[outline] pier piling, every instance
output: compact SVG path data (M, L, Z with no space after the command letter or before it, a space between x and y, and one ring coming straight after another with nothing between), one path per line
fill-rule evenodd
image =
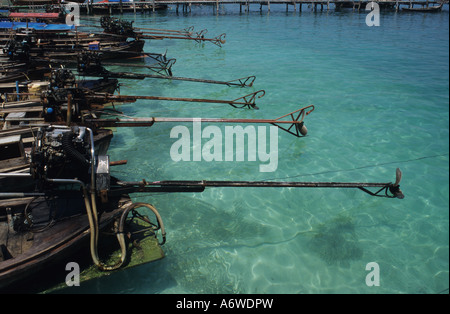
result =
M250 12L250 4L260 4L260 11L263 11L263 6L267 6L267 11L270 12L272 3L279 4L285 4L287 12L290 6L291 4L295 13L297 10L297 3L299 12L302 12L304 3L314 12L318 12L318 5L320 5L320 11L323 11L325 6L328 12L333 4L336 11L337 9L346 8L362 11L368 3L373 1L378 3L382 7L387 7L399 12L402 6L413 8L415 4L424 7L428 7L432 5L439 5L443 2L448 5L448 0L148 0L137 2L130 4L126 3L122 0L108 4L102 3L94 3L93 0L89 0L79 6L81 13L94 14L96 8L102 8L111 14L115 12L120 12L120 13L141 11L142 13L150 10L154 12L161 7L174 6L177 13L181 4L183 12L192 12L192 5L211 5L218 15L220 5L239 5L239 12L242 13L243 5L246 12Z

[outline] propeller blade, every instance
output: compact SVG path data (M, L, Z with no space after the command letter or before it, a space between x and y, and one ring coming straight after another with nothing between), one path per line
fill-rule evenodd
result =
M401 182L402 174L402 173L400 169L398 167L396 170L396 180L394 184L394 186L399 186L400 180Z
M276 123L272 123L281 129L297 137L307 136L307 129L303 121L305 117L311 113L315 109L314 105L307 106L275 119ZM291 123L289 127L280 125L280 123ZM290 117L290 120L286 121L281 119L287 118L285 117Z

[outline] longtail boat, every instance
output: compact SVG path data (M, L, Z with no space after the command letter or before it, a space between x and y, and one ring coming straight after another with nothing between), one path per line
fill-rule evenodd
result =
M402 8L403 11L414 12L430 12L430 13L434 12L438 12L442 11L443 3L440 4L435 6L429 6L415 7L415 8L411 6L412 7L406 7Z
M146 232L149 239L157 240L156 234L160 230L162 239L155 246L159 248L167 239L161 216L151 204L133 203L127 198L128 193L147 192L203 192L206 188L221 187L261 187L282 188L286 187L307 188L357 188L373 196L378 196L404 198L399 186L402 174L398 169L395 183L301 182L235 181L188 181L184 180L166 181L150 181L128 182L111 177L109 168L112 164L108 156L96 154L92 129L80 126L70 127L48 125L39 129L33 146L29 173L0 173L0 178L13 178L17 181L23 180L34 183L34 189L0 192L0 244L1 248L0 271L0 289L11 292L13 286L23 280L29 280L37 272L51 266L55 272L54 265L59 262L68 265L79 262L80 258L75 253L78 248L88 246L93 263L102 271L115 271L126 264L133 250L138 251L138 246L133 246ZM104 263L99 256L99 239L101 230L108 232L117 238L120 248L119 258L110 264ZM145 208L155 215L153 222L145 215L136 211L139 208ZM146 224L133 223L134 219ZM162 252L156 259L164 257Z
M72 117L72 108L81 106L81 99L131 101L147 97L127 95L112 95L87 91L79 100L76 93L62 93L52 110L64 113L53 124L47 115L39 124L23 120L22 128L34 128L32 145L27 158L21 153L19 137L14 144L10 134L3 139L2 156L21 161L21 171L0 171L0 180L14 180L15 184L5 185L0 194L0 290L12 292L23 288L22 281L29 282L37 272L50 267L53 273L59 273L61 283L66 269L61 267L55 270L56 265L78 265L88 251L97 270L94 277L132 265L138 265L162 258L164 254L160 247L166 240L166 233L162 219L156 208L146 203L131 203L128 193L170 192L174 193L191 192L202 192L207 188L250 187L283 188L287 187L304 188L356 188L373 196L393 198L404 198L400 189L401 171L397 170L395 182L370 183L362 182L281 182L259 181L215 181L195 180L125 181L111 176L110 169L114 164L105 153L105 148L99 150L94 137L107 127L150 127L157 123L166 123L194 121L194 118L118 118L116 114L111 118L98 118L99 110L87 107L81 117ZM273 125L299 138L307 136L304 120L315 108L310 105L275 119L236 119L202 118L203 122L240 124L244 123ZM114 259L109 252L105 262L98 252L103 245L104 232L118 239L118 255ZM250 108L258 94L232 102L232 107L245 106ZM144 243L152 248L150 256L140 256L137 261L132 257L143 253L141 248ZM43 106L51 102L50 94L46 93ZM79 249L84 250L85 254L75 254Z
M156 180L128 181L111 175L111 167L127 164L126 160L111 161L107 151L114 132L109 128L134 127L154 127L162 123L196 122L239 124L262 124L274 126L300 139L307 137L308 133L305 123L315 109L315 105L307 105L277 118L241 119L174 117L130 117L107 105L112 102L117 103L155 100L177 102L191 102L220 105L229 105L231 110L242 108L250 110L259 109L255 102L266 94L262 89L235 99L215 99L114 94L117 88L118 78L132 78L130 73L117 73L106 71L101 63L97 63L102 79L76 82L73 72L65 68L52 69L46 86L37 92L21 92L17 83L11 95L3 93L0 117L0 292L22 292L34 282L40 283L36 276L53 274L62 286L70 286L72 282L66 280L67 271L87 262L88 273L82 272L84 280L164 258L162 247L166 241L166 232L162 217L154 206L148 203L133 202L129 194L158 192L171 193L199 193L211 188L326 188L357 189L371 196L402 199L404 195L400 188L402 173L397 168L394 182L317 182L243 181L171 180ZM202 32L195 35L188 29L185 34L166 29L162 34L150 29L142 29L141 37L188 38L195 40L207 40ZM180 78L184 80L244 87L253 85L254 77L246 77L237 82ZM10 67L19 62L44 61L22 48L11 53L12 58L20 51L24 60L11 60ZM209 40L219 46L225 41L220 36ZM83 67L78 64L78 69L88 74L96 68ZM111 28L113 20L104 20ZM10 84L1 91L11 88Z

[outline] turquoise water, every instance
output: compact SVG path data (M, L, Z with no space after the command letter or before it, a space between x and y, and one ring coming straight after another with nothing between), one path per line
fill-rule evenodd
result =
M128 165L113 168L114 175L126 180L251 180L373 182L393 182L397 166L403 171L402 189L405 195L403 200L372 197L358 190L340 189L211 188L202 193L133 195L135 200L149 202L158 208L166 226L167 242L163 247L167 257L160 261L114 274L80 287L86 293L277 293L448 293L449 281L449 9L437 14L398 13L381 11L379 28L365 25L366 12L312 12L304 6L303 12L285 11L285 5L271 5L271 14L255 5L250 12L240 14L238 4L221 7L220 14L214 15L212 7L194 7L189 14L176 13L174 8L164 12L142 15L123 15L139 27L181 29L193 25L197 31L206 28L208 38L226 33L226 44L221 48L209 43L202 44L180 40L147 41L144 51L164 53L178 60L173 68L173 75L208 79L229 80L249 75L256 75L255 86L245 89L198 83L149 79L142 81L123 81L122 94L221 99L233 99L264 88L266 95L256 101L261 110L238 110L226 105L143 100L119 107L125 114L136 117L191 117L267 119L276 118L312 103L317 108L304 120L309 132L307 137L298 139L282 131L278 132L278 166L275 172L259 172L259 162L172 161L169 150L176 139L170 138L171 129L180 124L192 129L192 123L159 123L150 128L121 128L115 133L110 152L111 160L128 159ZM379 263L380 286L366 286L366 265L371 262Z

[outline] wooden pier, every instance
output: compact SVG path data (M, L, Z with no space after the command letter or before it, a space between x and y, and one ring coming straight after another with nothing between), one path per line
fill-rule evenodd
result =
M373 1L365 0L272 0L151 0L128 2L123 1L108 3L96 3L91 0L89 0L84 3L80 4L82 13L96 13L101 9L107 13L119 13L132 12L136 13L152 11L153 12L165 9L169 6L175 6L178 13L180 9L184 12L190 12L193 6L207 5L212 6L215 12L219 12L220 5L239 5L240 12L244 11L248 12L250 9L250 5L259 5L260 11L265 5L269 12L271 4L285 4L288 11L291 6L295 12L297 9L301 12L305 4L312 11L336 9L349 8L355 10L365 10L367 4L371 2L375 2L379 5L381 9L390 9L398 11L403 7L407 8L436 6L442 3L448 4L448 0L377 0Z

